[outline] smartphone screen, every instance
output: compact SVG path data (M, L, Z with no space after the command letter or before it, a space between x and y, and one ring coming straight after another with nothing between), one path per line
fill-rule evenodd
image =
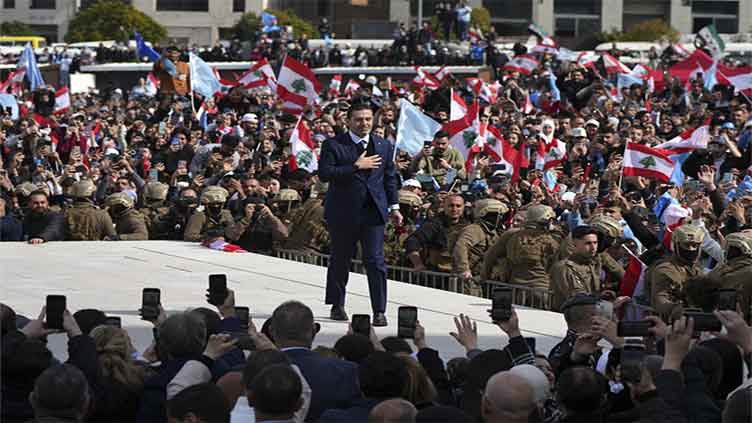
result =
M352 319L351 326L352 324L353 333L363 335L367 337L370 337L371 324L370 319L370 315L364 314L353 314Z
M524 339L526 342L530 350L533 354L535 354L536 348L536 338L532 337L525 337Z
M142 318L146 320L152 320L157 318L159 314L160 296L160 290L156 288L144 288L142 292L142 305L141 310Z
M249 327L250 315L249 309L248 307L236 306L235 308L235 312L237 317L240 321L243 328L246 329Z
M512 288L500 287L493 290L491 319L494 321L502 322L507 321L511 318L512 306Z
M159 171L155 168L153 168L149 170L148 176L149 180L153 181L157 181L158 179Z
M641 378L643 357L645 356L645 346L641 344L627 344L622 348L621 359L621 371L623 380L633 383L639 383Z
M413 306L401 306L398 310L398 336L401 338L405 338L410 339L414 338L414 334L417 323L417 308Z
M718 310L727 310L736 311L737 307L737 289L720 289L719 292Z
M108 316L105 321L105 325L120 328L122 328L122 325L121 318L116 316Z
M617 329L617 336L622 337L644 337L650 335L649 329L653 326L653 322L648 320L628 321L624 320L618 322Z
M688 312L684 311L684 316L692 318L694 322L694 330L695 334L699 334L701 332L720 332L722 329L722 324L718 319L713 313L693 312Z
M209 295L208 302L213 305L218 306L223 304L228 294L227 289L226 281L227 279L225 274L213 274L209 276Z
M600 300L597 304L597 309L600 315L606 319L613 320L614 312L613 303L608 301Z
M46 298L46 325L48 329L63 329L63 314L66 308L66 297L62 295L48 295Z

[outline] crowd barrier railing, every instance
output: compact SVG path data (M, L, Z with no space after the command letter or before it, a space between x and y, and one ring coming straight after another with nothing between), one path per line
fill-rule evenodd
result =
M393 280L436 289L459 293L463 293L463 280L456 274L431 271L416 271L410 267L387 266L387 278ZM551 310L551 293L545 289L520 286L498 281L489 281L479 281L483 298L491 298L493 289L497 287L506 287L512 289L515 304L543 310ZM315 252L279 249L275 253L276 257L292 261L327 267L329 262L329 255ZM362 274L366 273L365 264L360 260L353 259L351 263L351 272Z

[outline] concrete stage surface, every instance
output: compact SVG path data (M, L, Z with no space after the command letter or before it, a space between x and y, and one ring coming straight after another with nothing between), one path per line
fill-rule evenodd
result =
M235 291L236 305L249 307L255 323L259 328L279 304L287 300L299 300L311 307L322 328L314 343L329 346L347 332L347 323L328 320L330 306L323 304L326 282L326 268L255 254L233 254L210 250L193 243L161 241L142 242L56 242L35 246L22 243L0 243L0 280L2 287L2 301L27 317L37 316L48 294L66 294L68 309L99 308L109 315L120 316L140 352L151 342L151 324L140 320L138 313L143 287L161 288L162 303L168 313L198 306L213 307L204 301L210 273L227 273L229 288ZM418 306L418 319L426 329L428 346L438 349L445 360L464 355L464 350L448 333L455 330L453 317L463 312L478 322L480 348L500 348L507 344L506 337L500 329L491 323L486 310L490 308L490 300L397 282L389 281L387 315L389 326L375 329L379 337L396 335L397 308L402 305ZM538 351L548 352L565 334L566 328L561 314L537 310L517 309L524 335L537 338ZM348 284L346 309L349 314L371 313L366 276L352 273ZM67 357L65 335L50 335L50 346L57 357Z

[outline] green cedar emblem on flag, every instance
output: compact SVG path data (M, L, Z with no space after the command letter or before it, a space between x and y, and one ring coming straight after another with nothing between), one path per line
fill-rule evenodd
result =
M307 168L310 165L313 158L311 152L307 150L303 150L298 152L296 156L296 161L299 167Z
M548 155L554 159L558 159L560 157L559 152L556 148L552 148L548 151Z
M472 147L474 144L478 136L477 132L473 131L465 131L463 134L463 140L465 145L468 149Z
M306 91L306 87L305 83L303 79L296 79L291 85L296 94L299 94Z
M657 164L653 156L647 156L638 162L646 168L649 169L653 167L656 167Z

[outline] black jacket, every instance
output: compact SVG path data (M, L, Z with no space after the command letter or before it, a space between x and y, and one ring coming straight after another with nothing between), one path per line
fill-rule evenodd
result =
M26 215L23 224L23 233L25 239L40 238L47 242L52 241L62 241L65 237L65 225L63 213L53 212L49 212L37 217L30 213Z

